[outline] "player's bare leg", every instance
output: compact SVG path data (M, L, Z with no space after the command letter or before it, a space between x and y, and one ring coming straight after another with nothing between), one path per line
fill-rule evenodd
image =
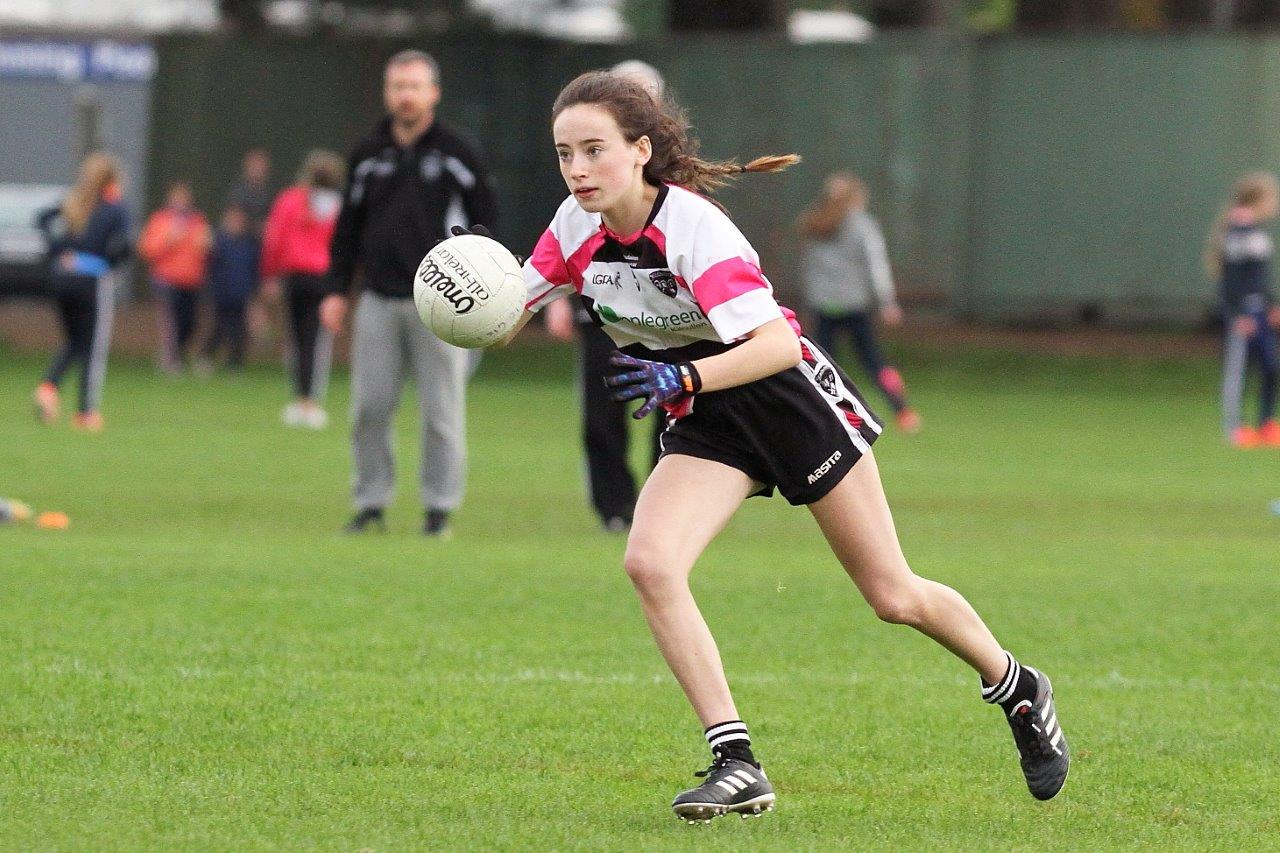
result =
M662 654L704 726L738 717L726 680L717 646L689 589L688 580L695 561L756 486L746 474L720 463L683 455L670 455L661 459L640 492L623 564L637 591L652 632Z
M1000 706L1007 714L1021 758L1022 768L1032 794L1041 800L1053 797L1063 786L1069 765L1068 747L1059 725L1049 678L1029 667L1023 667L1005 652L970 604L956 590L913 574L902 552L873 456L868 452L829 494L809 507L833 550L876 614L885 621L909 625L929 636L971 665L983 679L983 699Z
M867 453L829 494L809 507L835 554L878 617L889 622L910 625L939 642L969 664L989 683L995 683L1003 676L1008 665L1003 649L975 611L961 595L949 587L915 575L903 555L872 453Z
M712 817L732 812L750 815L771 809L776 795L751 753L745 724L740 720L727 683L718 649L688 586L688 578L695 561L747 497L760 486L742 472L717 462L681 455L663 456L640 492L627 548L624 566L637 591L656 643L705 728L715 757L710 767L699 775L707 778L702 784L677 796L672 806L678 816L688 821L709 821Z

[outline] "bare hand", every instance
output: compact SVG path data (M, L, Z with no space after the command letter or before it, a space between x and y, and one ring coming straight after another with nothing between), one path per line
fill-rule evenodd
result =
M1270 326L1274 328L1280 329L1280 306L1272 306L1268 312L1268 321Z
M550 335L554 338L561 341L569 341L573 339L574 332L573 327L573 309L566 300L556 300L546 307L546 327Z
M903 318L903 312L899 305L895 303L891 303L883 306L880 310L880 319L886 326L895 327L901 325Z
M348 306L346 297L339 294L331 294L323 299L319 307L320 323L328 330L335 335L341 334Z
M59 264L62 269L67 272L74 272L75 268L75 253L70 250L66 250L59 255Z

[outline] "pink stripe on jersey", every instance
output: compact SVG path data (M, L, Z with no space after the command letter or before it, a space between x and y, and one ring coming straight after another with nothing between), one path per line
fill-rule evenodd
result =
M606 237L603 232L598 231L593 234L576 250L565 261L568 273L578 293L582 292L584 271L591 262L593 257L605 241Z
M657 247L663 258L667 258L667 241L666 236L656 225L651 223L643 230L642 234L652 241Z
M759 268L740 257L732 257L713 265L703 272L693 283L693 293L702 311L706 313L718 306L738 296L756 289L767 289L768 285L764 280Z
M778 305L784 317L798 337L803 337L803 331L795 313L790 309L780 304ZM807 354L807 349L802 342L802 355Z
M558 286L570 283L571 279L565 263L559 241L549 228L539 239L529 259L533 266L544 279L554 286Z

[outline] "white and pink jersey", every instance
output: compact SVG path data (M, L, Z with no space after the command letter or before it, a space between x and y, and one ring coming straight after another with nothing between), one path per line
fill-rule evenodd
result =
M767 322L785 317L800 335L793 312L776 302L771 285L760 269L758 255L727 215L709 200L675 185L662 185L649 220L642 230L629 236L616 235L603 225L601 215L584 211L573 196L566 198L523 268L528 290L527 310L537 311L558 297L578 292L590 314L620 348L638 344L651 351L674 350L705 341L729 346Z

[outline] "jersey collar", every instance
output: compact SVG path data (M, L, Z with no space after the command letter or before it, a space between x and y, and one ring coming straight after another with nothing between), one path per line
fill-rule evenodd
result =
M615 233L604 224L602 217L598 228L607 237L623 245L630 245L634 243L640 238L653 222L665 201L669 191L669 184L663 183L659 187L650 212L643 226L632 234L625 236Z

